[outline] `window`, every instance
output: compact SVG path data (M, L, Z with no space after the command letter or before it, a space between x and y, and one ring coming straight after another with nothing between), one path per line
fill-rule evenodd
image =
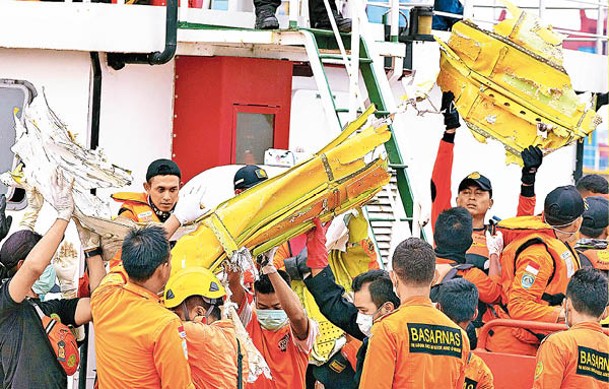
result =
M241 106L235 105L234 133L233 144L234 155L231 162L237 164L264 164L264 154L267 149L274 147L274 135L275 119L277 108L249 106Z

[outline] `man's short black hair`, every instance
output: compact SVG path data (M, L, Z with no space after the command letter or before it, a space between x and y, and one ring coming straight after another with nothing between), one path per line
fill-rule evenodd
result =
M434 277L435 271L436 257L432 246L428 243L416 237L411 237L400 243L396 248L392 258L392 267L399 279L407 284L418 286L426 285L430 285Z
M473 230L473 219L468 210L462 207L454 207L441 212L436 221L434 231L434 240L438 252L445 253L465 253L470 247L473 242L472 234Z
M184 301L187 309L190 310L198 306L202 307L207 311L213 306L209 315L213 317L214 319L219 320L221 319L221 314L220 305L222 305L221 300L213 304L206 302L202 296L198 295L194 295L187 297Z
M381 269L375 269L360 274L355 277L352 282L352 288L353 292L359 292L364 285L368 284L368 288L372 301L378 309L387 302L391 302L395 308L399 307L400 301L393 289L393 285L388 272Z
M0 249L0 278L5 278L10 277L15 274L17 265L20 260L25 260L31 251L42 238L40 234L26 229L17 231L8 237Z
M456 278L441 284L437 302L438 302L443 313L456 323L461 323L469 321L473 319L478 305L479 293L476 286L471 282L463 278Z
M570 299L573 307L579 313L599 318L609 303L608 281L606 276L599 270L589 267L585 267L575 272L568 284L566 294L567 298Z
M591 174L582 177L577 181L576 186L577 190L581 192L584 191L588 191L597 194L609 194L609 184L607 180L603 176L596 174Z
M260 274L260 278L254 282L254 288L257 293L264 294L271 294L276 292L268 276L264 274ZM277 270L278 273L289 286L291 282L291 280L287 272L283 270Z
M121 257L124 268L130 278L135 281L142 282L148 280L159 266L165 263L169 260L170 248L165 229L160 226L152 225L144 227L132 229L125 238L122 245L122 253Z

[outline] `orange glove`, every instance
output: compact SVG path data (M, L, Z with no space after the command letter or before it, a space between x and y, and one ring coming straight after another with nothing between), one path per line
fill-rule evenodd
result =
M326 248L326 229L323 227L319 218L314 218L313 222L316 226L306 233L307 239L306 245L308 254L306 264L310 269L322 269L328 266L328 254Z

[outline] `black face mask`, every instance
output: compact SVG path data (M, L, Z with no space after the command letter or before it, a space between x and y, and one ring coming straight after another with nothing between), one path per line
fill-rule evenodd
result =
M165 222L171 215L171 210L170 212L166 212L162 211L156 207L149 197L148 198L148 203L154 212L161 222Z

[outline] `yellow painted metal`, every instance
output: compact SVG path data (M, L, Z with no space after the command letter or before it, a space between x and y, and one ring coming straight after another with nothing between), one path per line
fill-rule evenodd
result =
M195 231L180 238L172 251L173 272L187 266L200 266L214 270L237 248L247 247L255 256L312 228L312 218L318 217L325 221L352 208L366 204L389 180L386 160L378 158L368 163L363 158L390 138L390 133L386 124L373 125L356 133L365 124L366 120L374 111L373 106L349 126L333 141L312 157L278 176L271 178L223 203L204 216L201 224Z
M508 8L514 17L503 21L496 25L493 32L482 30L470 21L456 22L447 43L437 40L441 46L440 72L437 82L443 91L451 90L455 96L455 104L459 112L478 140L483 142L488 138L496 139L505 145L508 163L522 164L519 153L530 145L539 145L546 154L589 135L600 123L600 119L591 107L591 102L582 102L573 90L569 76L562 66L562 38L533 15L526 13L508 2Z

